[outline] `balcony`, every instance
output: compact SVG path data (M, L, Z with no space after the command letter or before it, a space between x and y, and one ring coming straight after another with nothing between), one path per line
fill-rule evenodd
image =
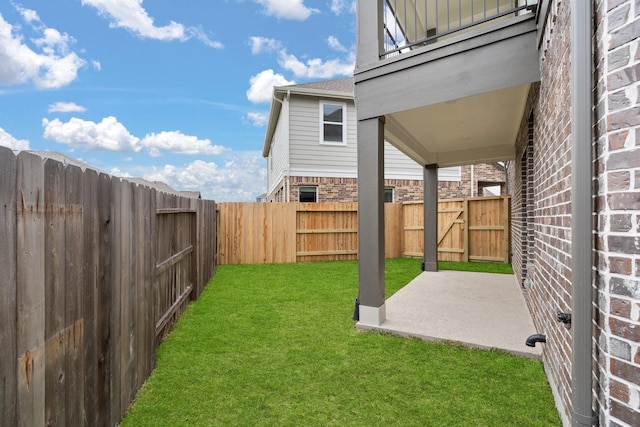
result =
M529 13L535 8L531 1L521 0L444 0L423 1L417 0L386 0L383 4L384 42L384 48L379 57L385 58L397 55L447 38L455 34L495 22L502 21Z
M385 118L384 138L421 165L436 164L441 167L514 159L514 145L531 83L539 81L539 59L537 47L536 2L531 0L374 0L358 0L358 38L356 68L354 74L357 111L359 121L380 116Z

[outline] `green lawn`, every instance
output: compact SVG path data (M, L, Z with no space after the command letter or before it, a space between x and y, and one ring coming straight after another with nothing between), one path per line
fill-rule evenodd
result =
M560 424L541 363L495 351L474 350L458 346L430 343L371 332L357 332L351 319L357 290L357 262L321 262L277 265L222 266L199 300L190 306L172 333L159 348L156 369L139 394L122 425L130 426L556 426ZM420 273L420 260L398 259L386 262L387 296L394 292Z

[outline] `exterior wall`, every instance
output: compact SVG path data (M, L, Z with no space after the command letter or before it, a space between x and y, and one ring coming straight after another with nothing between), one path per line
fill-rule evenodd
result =
M537 330L547 336L547 342L544 346L543 360L559 411L566 424L571 417L571 380L572 342L571 331L556 320L557 312L571 312L571 207L570 200L571 178L571 138L570 107L571 103L570 80L570 1L551 1L550 10L540 53L541 83L532 86L521 124L516 149L515 160L509 165L512 193L512 255L514 270L520 282Z
M268 186L267 191L270 197L278 191L277 186L281 186L283 180L287 172L289 165L289 121L288 119L289 103L285 97L280 116L274 132L267 168L268 180Z
M357 179L340 177L294 177L289 178L289 201L298 202L298 186L318 186L318 202L357 202ZM394 188L394 202L423 201L423 181L416 179L385 179L385 188ZM470 183L469 179L471 167L466 165L462 170L462 181L439 181L439 199L445 199L470 197ZM499 165L486 165L476 165L473 169L479 171L475 176L475 184L473 188L477 188L478 181L493 182L500 183L504 189L504 171ZM269 196L268 200L274 202L286 200L286 189L283 180Z
M640 426L640 186L640 54L640 0L596 0L596 36L595 54L597 87L595 171L597 182L596 209L598 213L596 249L597 253L596 278L598 301L597 324L598 328L597 345L598 361L597 392L601 425Z
M599 412L600 426L640 426L640 272L640 87L638 80L640 73L640 2L631 0L595 0L594 68L596 77L594 163L594 208L597 213L594 262L595 301L596 315L594 327L594 398ZM512 233L514 270L522 283L527 301L538 330L547 335L543 360L560 411L566 424L571 415L571 332L554 319L558 311L571 312L571 208L570 204L571 148L570 87L570 2L550 0L550 13L542 42L541 61L541 85L533 85L522 123L514 160L509 166L509 182L512 189Z
M347 106L347 144L343 146L320 144L319 108L321 99L315 97L292 95L290 107L290 163L292 175L331 176L356 176L355 166L357 162L357 147L356 112L353 100L342 100L322 99L331 102L345 102Z

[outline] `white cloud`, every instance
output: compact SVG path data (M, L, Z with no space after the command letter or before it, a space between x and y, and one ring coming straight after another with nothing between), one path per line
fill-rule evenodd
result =
M170 41L172 40L185 41L193 37L201 41L207 46L215 48L223 48L222 43L211 40L201 28L191 27L186 27L180 23L172 21L167 25L163 26L154 26L154 20L147 12L142 5L143 0L81 0L83 5L90 5L97 9L100 14L111 19L110 27L115 28L125 28L142 38Z
M296 56L288 54L285 50L280 52L279 64L284 68L294 73L294 76L298 78L323 79L327 79L339 76L348 76L353 74L354 66L354 61L345 62L339 59L335 59L324 61L318 58L309 59L305 62L300 61Z
M162 40L185 40L186 38L184 25L172 21L166 26L158 27L154 25L154 21L142 6L143 0L81 0L82 4L92 6L98 10L101 15L109 17L113 20L109 26L129 29L141 37Z
M251 47L251 51L254 55L267 52L274 52L282 48L282 44L277 40L270 38L263 37L257 36L251 36L249 42Z
M279 18L304 21L313 13L318 13L319 10L308 7L304 5L304 0L253 0L264 7L265 14Z
M190 27L186 29L190 36L194 37L206 45L212 48L221 49L225 46L220 42L211 40L204 30L202 28Z
M255 112L251 112L247 114L247 119L256 127L263 127L267 124L268 118L268 114L264 113Z
M208 162L197 160L183 167L171 165L166 165L162 168L144 168L145 172L143 178L149 181L159 181L167 184L178 191L199 191L204 199L211 199L221 202L248 201L255 201L257 196L266 191L266 164L259 152L236 152L230 154L227 160L221 164L214 162Z
M337 38L333 36L329 36L327 39L327 42L330 48L336 51L343 52L347 52L347 50L340 42Z
M100 62L96 60L92 60L92 64L93 68L99 71L101 70L101 64Z
M7 132L2 128L0 128L0 146L8 147L13 150L29 150L29 140L20 140L14 137Z
M72 112L85 112L86 108L82 106L76 104L72 102L57 102L48 106L48 112L52 113L57 112L65 113Z
M39 16L35 10L29 9L24 8L18 5L13 5L20 14L25 22L30 23L28 24L35 23L40 24L41 22Z
M181 154L220 155L226 150L221 146L212 146L210 139L199 139L194 136L185 135L177 131L164 131L157 134L153 133L147 135L142 139L141 144L149 150L151 156L156 157L160 155L160 150L165 150Z
M57 119L50 121L47 118L43 119L44 137L53 141L66 144L75 147L82 147L90 151L100 150L124 152L138 152L143 148L140 143L140 139L130 134L126 127L122 124L113 116L105 117L100 123L83 120L75 117L64 123Z
M252 102L257 103L270 102L273 92L273 86L284 86L294 84L296 83L293 81L287 81L285 77L280 74L275 74L272 69L267 69L250 78L250 87L247 93L247 98Z
M356 0L331 0L330 10L336 15L341 15L346 9L350 13L356 13Z
M144 148L148 150L150 155L155 157L160 156L162 150L180 154L201 155L219 155L226 151L222 146L212 145L210 139L200 139L194 136L186 135L178 131L162 131L158 133L149 133L143 138L136 137L129 132L126 127L113 116L102 118L100 123L74 118L65 123L57 119L51 120L43 119L44 137L59 143L67 144L73 147L80 147L90 151L139 152Z
M10 24L0 15L0 65L0 84L9 85L14 85L32 82L39 88L58 88L68 85L76 79L78 70L87 63L76 54L70 50L70 45L74 42L73 38L52 28L44 28L36 12L21 8L21 14L28 24L33 24L34 31L40 33L41 37L34 39L34 45L40 52L35 51L25 43L22 35L14 33L19 29Z

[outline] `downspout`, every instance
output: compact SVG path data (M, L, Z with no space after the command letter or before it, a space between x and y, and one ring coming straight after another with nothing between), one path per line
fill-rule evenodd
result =
M474 166L472 163L471 168L470 174L471 188L471 192L470 197L474 197Z
M594 413L592 405L593 311L592 273L593 263L592 188L593 184L592 161L593 122L592 111L593 106L592 83L592 1L571 0L571 95L572 155L571 187L572 225L571 265L572 275L571 283L572 287L572 407L573 411L572 426L591 426L597 423L598 419Z
M290 154L289 139L290 133L288 129L287 134L287 142L288 146L286 151L287 155L286 190L286 202L289 203L290 201L290 168L291 170L290 161ZM289 121L290 117L289 116L290 96L291 94L289 88L287 91L287 126L289 126ZM284 103L283 106L284 108Z

